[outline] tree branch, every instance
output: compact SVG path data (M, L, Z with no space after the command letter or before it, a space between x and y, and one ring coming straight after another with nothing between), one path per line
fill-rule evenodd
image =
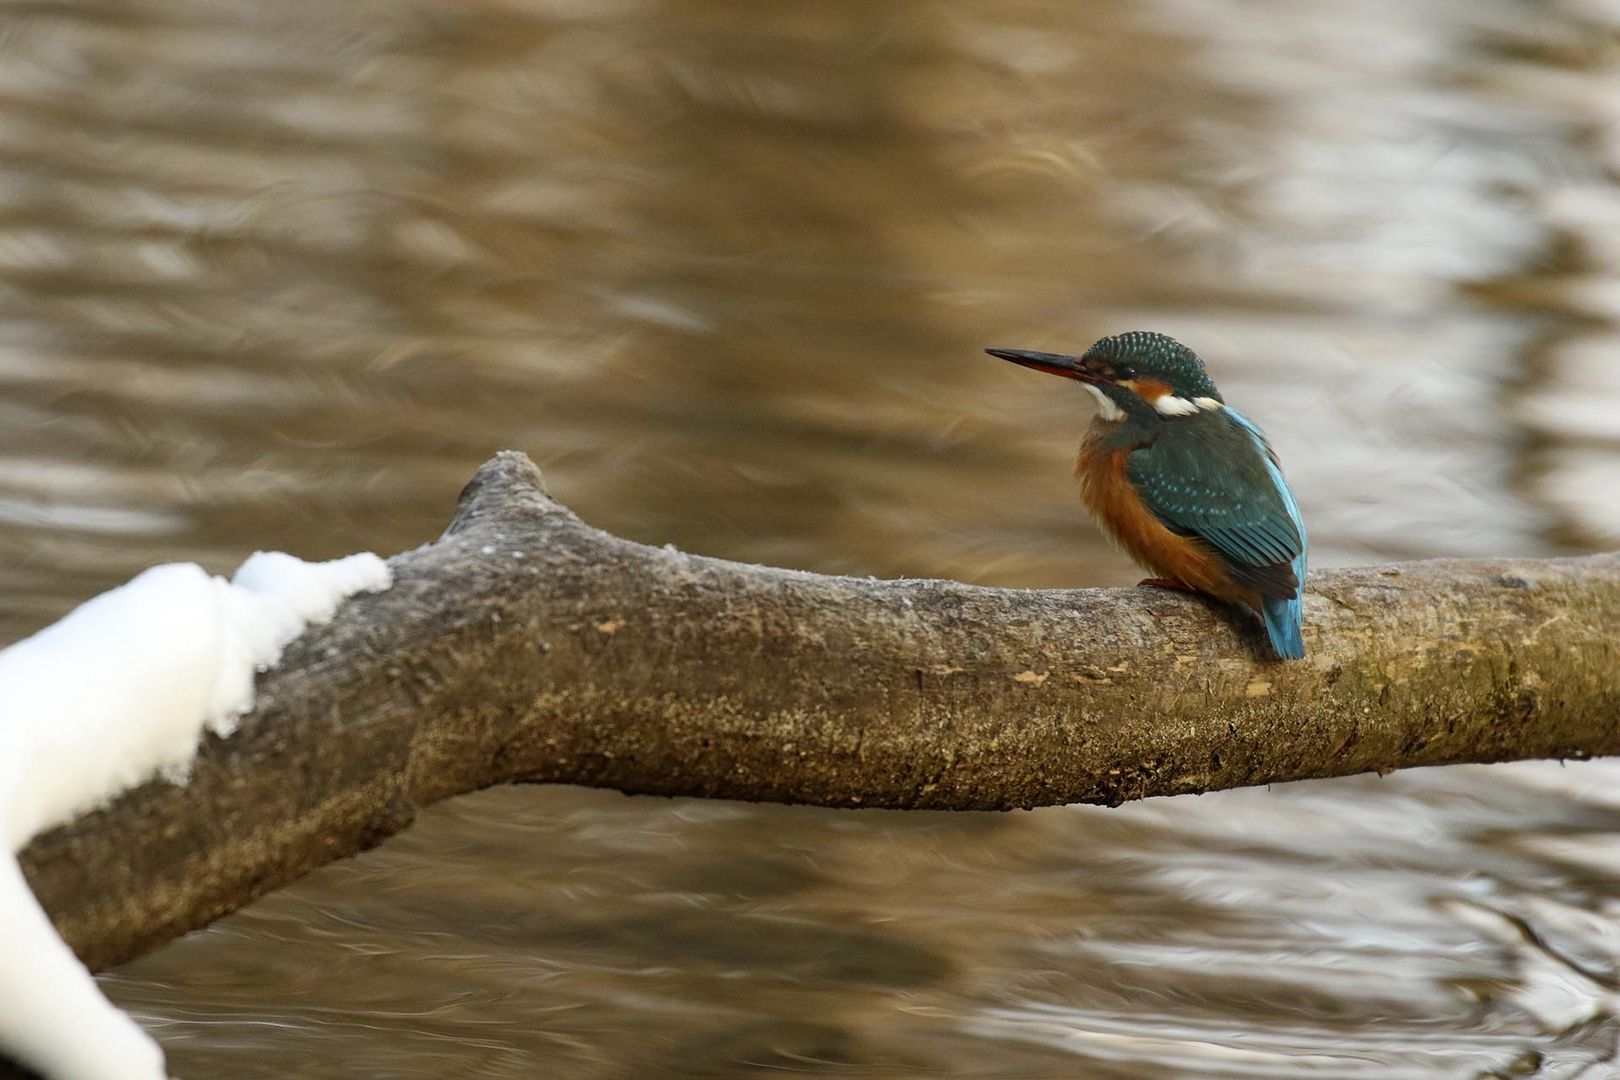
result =
M1620 559L1441 561L1317 573L1307 597L1308 661L1270 661L1258 622L1195 598L1153 589L1014 591L929 580L875 581L750 566L639 545L590 528L546 496L528 458L508 451L484 466L467 487L449 531L437 542L393 558L394 588L350 600L333 621L304 635L259 682L256 706L231 739L208 738L187 786L153 782L34 842L21 854L25 872L66 939L93 969L119 963L329 861L364 848L407 826L420 806L503 781L577 783L630 792L869 807L990 809L1129 799L1422 765L1545 757L1577 758L1620 752Z

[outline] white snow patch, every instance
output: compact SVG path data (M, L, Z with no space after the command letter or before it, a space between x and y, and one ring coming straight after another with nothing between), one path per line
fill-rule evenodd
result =
M391 573L383 560L369 552L313 565L281 553L257 553L244 562L230 583L191 564L160 565L85 604L32 637L0 652L0 928L0 1047L48 1076L84 1080L164 1078L163 1054L151 1039L101 995L89 973L59 938L28 888L13 856L36 835L103 805L124 790L158 776L183 782L205 729L225 737L252 704L254 674L276 664L284 647L309 625L328 620L343 600L355 593L389 588Z

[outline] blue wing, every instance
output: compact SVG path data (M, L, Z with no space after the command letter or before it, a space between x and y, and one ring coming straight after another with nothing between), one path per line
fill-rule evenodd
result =
M1238 411L1229 407L1171 423L1152 445L1133 451L1127 459L1127 477L1150 511L1172 531L1204 541L1216 552L1235 580L1256 590L1261 598L1261 614L1276 653L1285 658L1302 658L1302 598L1306 567L1306 534L1298 507L1262 431Z
M1299 660L1305 656L1302 635L1303 611L1303 592L1308 560L1308 544L1304 524L1296 500L1264 435L1248 418L1236 410L1228 407L1221 410L1247 432L1262 451L1268 472L1298 536L1298 550L1290 564L1298 584L1292 595L1285 597L1264 597L1262 615L1274 648L1280 657Z

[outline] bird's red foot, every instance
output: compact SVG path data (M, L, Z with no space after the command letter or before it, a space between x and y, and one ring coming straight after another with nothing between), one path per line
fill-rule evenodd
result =
M1149 578L1140 581L1138 587L1151 587L1164 589L1196 595L1198 590L1187 584L1177 579L1161 578Z

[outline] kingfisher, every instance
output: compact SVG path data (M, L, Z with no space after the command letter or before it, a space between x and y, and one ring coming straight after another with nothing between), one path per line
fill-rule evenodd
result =
M1303 590L1307 566L1307 537L1299 509L1272 448L1258 426L1224 401L1197 354L1182 343L1157 332L1133 331L1102 338L1079 356L1000 348L985 350L995 357L1079 382L1097 401L1098 415L1084 438L1076 469L1084 501L1101 526L1138 562L1158 576L1142 583L1206 594L1259 613L1277 657L1303 659Z

